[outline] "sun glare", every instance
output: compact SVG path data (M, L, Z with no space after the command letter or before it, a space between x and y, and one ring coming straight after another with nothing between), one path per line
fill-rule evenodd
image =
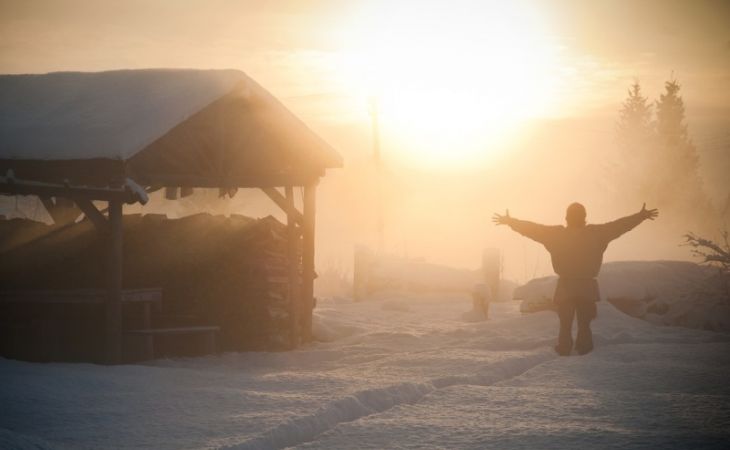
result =
M546 115L555 101L556 48L550 41L539 11L511 2L478 2L467 6L451 3L409 2L371 4L366 11L359 10L348 25L341 46L343 83L360 99L376 95L379 105L379 115L384 144L399 157L420 165L459 166L472 164L488 158L505 145L526 119Z

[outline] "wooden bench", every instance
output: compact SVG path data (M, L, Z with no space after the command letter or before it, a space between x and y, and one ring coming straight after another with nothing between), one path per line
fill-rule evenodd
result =
M101 336L105 322L105 309L108 299L108 290L92 289L0 289L0 354L6 357L36 361L103 361ZM160 308L162 297L162 288L122 289L121 296L123 326L136 329L150 329L152 308Z
M216 335L221 329L217 326L190 326L188 327L179 327L129 330L124 332L127 350L127 355L125 359L129 362L150 360L159 357L172 355L177 356L196 356L217 353ZM169 339L174 336L175 342Z
M107 291L99 289L64 289L52 290L0 290L0 305L31 305L35 304L46 305L105 305L107 301ZM138 324L133 326L149 327L151 320L151 305L157 305L158 309L162 299L162 288L145 288L143 289L126 289L121 291L121 301L123 305L133 305L139 312Z

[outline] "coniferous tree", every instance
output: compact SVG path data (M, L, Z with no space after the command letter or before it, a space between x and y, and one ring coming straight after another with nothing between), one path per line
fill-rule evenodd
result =
M653 132L652 127L652 106L642 94L640 85L637 80L631 87L628 92L628 97L623 103L619 113L619 120L617 124L617 138L621 147L632 150L641 147L651 140Z
M651 202L655 199L655 180L647 176L647 172L650 168L656 152L656 144L655 133L652 120L652 105L642 93L640 84L637 80L631 86L619 112L619 119L616 125L616 139L620 152L619 164L614 167L615 176L618 181L619 193L622 198L628 196L632 198L637 196L639 200Z
M656 176L661 177L657 199L659 206L668 206L682 213L688 213L700 221L705 221L712 217L712 208L702 186L702 182L699 172L699 158L697 150L691 140L685 120L685 109L684 102L680 94L680 85L675 79L665 82L665 91L656 103L656 127L658 151L656 165Z
M669 161L674 175L684 174L688 175L697 174L699 159L695 148L689 137L688 128L685 122L685 109L683 99L679 94L680 86L676 81L672 80L665 83L665 93L660 95L660 99L656 102L657 110L657 120L656 125L659 142L663 151L663 157Z

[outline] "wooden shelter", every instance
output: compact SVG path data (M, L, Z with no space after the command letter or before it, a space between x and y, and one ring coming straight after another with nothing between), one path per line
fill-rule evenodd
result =
M147 201L147 193L160 188L217 188L225 192L233 192L239 188L259 188L286 212L289 247L289 301L293 309L303 312L298 322L300 339L310 338L313 302L315 209L317 184L327 168L342 167L341 156L308 128L267 91L242 72L233 70L176 70L157 69L115 71L95 73L53 73L42 75L2 75L0 81L0 195L37 195L49 206L52 199L71 199L94 225L108 245L105 339L106 361L118 363L121 355L122 248L123 205ZM297 209L294 199L294 187L303 187L302 211ZM108 202L106 211L97 209L93 201ZM297 246L301 236L301 261Z

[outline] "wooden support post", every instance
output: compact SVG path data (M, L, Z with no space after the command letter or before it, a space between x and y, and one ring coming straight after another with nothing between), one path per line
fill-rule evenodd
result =
M286 186L285 191L285 196L287 216L287 247L289 292L288 290L291 339L290 344L293 349L299 345L301 337L300 324L300 317L302 309L299 282L299 269L300 265L299 250L299 238L300 234L297 228L297 218L293 211L296 211L292 186Z
M75 202L78 207L84 214L94 225L101 234L104 235L108 234L109 230L109 224L104 216L94 205L89 199L80 199L76 198Z
M108 245L107 271L108 275L105 333L105 362L109 364L117 364L121 362L122 318L121 298L122 292L122 257L123 218L122 201L109 201L109 231L107 235Z
M501 254L499 249L493 248L483 249L482 256L482 271L485 283L489 287L492 300L497 300L499 293L499 289L501 274Z
M314 290L315 267L314 263L315 259L315 227L316 205L316 188L318 180L316 180L304 186L303 215L303 228L302 232L303 236L302 262L303 270L302 293L302 301L301 330L303 341L309 341L312 337L312 316L315 305L313 296Z
M285 196L280 193L276 188L267 188L265 187L260 189L288 215L286 217L293 216L297 224L301 226L302 224L302 215L295 207L293 202L290 204Z

